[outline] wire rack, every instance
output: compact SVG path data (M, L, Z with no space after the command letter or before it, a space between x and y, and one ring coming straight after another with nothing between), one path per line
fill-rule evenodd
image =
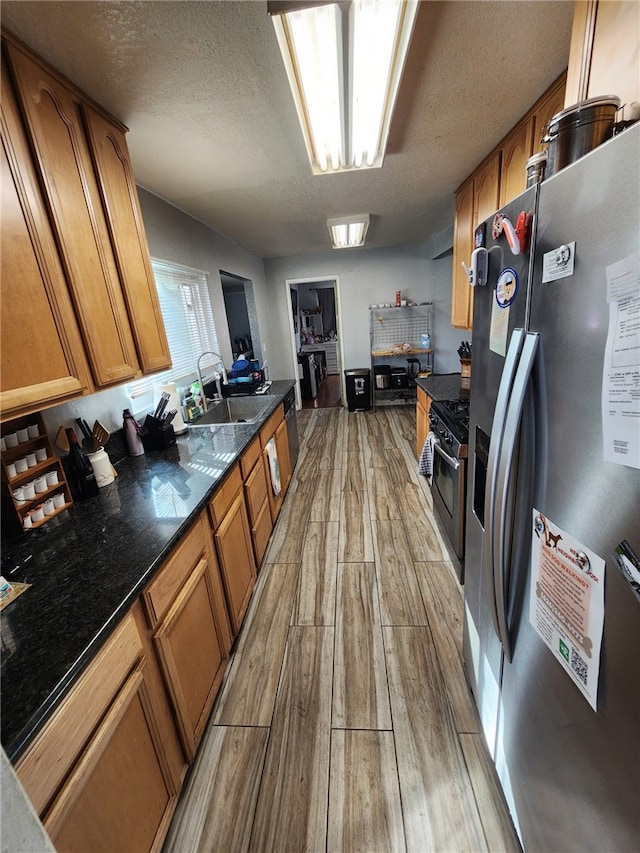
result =
M421 305L392 308L370 309L370 331L372 352L379 352L392 351L395 346L407 343L411 345L412 350L421 350L421 335L426 334L432 335L433 302Z

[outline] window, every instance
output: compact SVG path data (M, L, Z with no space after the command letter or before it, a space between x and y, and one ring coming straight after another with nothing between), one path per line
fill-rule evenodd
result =
M151 393L154 385L174 382L179 385L191 380L196 371L197 360L201 353L208 351L219 353L219 348L209 294L206 274L200 271L160 261L151 260L172 361L171 369L131 383L127 387L132 401ZM201 364L202 371L209 366L214 367L218 361L214 356L203 357Z

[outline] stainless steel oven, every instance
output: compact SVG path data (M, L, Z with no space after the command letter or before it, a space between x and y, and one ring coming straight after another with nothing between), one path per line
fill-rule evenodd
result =
M433 473L431 487L433 504L461 564L456 569L461 583L463 579L465 524L466 476L468 421L468 406L455 401L433 401L429 417L431 431L435 437L433 457Z

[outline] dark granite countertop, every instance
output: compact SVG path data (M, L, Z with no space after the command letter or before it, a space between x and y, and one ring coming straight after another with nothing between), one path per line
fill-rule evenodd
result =
M1 741L11 761L15 761L113 631L177 543L197 517L247 445L295 382L291 381L274 382L269 390L273 400L258 423L239 426L207 426L189 429L170 450L122 460L115 465L119 477L90 500L78 503L45 525L3 545L3 574L8 580L32 585L0 614L2 650L1 661Z
M426 377L417 377L415 381L417 385L423 389L434 401L449 400L456 400L459 398L461 389L461 373L452 373L450 374L433 374Z

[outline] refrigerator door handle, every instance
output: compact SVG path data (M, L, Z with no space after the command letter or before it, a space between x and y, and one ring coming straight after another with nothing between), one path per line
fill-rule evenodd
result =
M489 608L496 636L501 637L494 591L495 587L495 570L494 539L493 532L495 524L496 477L500 456L507 410L515 375L525 339L525 329L514 329L507 352L499 387L491 432L485 493L484 565L487 584Z
M510 575L507 571L506 541L507 537L507 518L509 511L509 487L526 392L528 387L539 341L539 334L530 332L526 335L509 402L504 428L495 486L495 524L492 532L493 540L494 570L493 584L499 630L498 635L506 657L511 662L512 653L507 621L508 586Z

